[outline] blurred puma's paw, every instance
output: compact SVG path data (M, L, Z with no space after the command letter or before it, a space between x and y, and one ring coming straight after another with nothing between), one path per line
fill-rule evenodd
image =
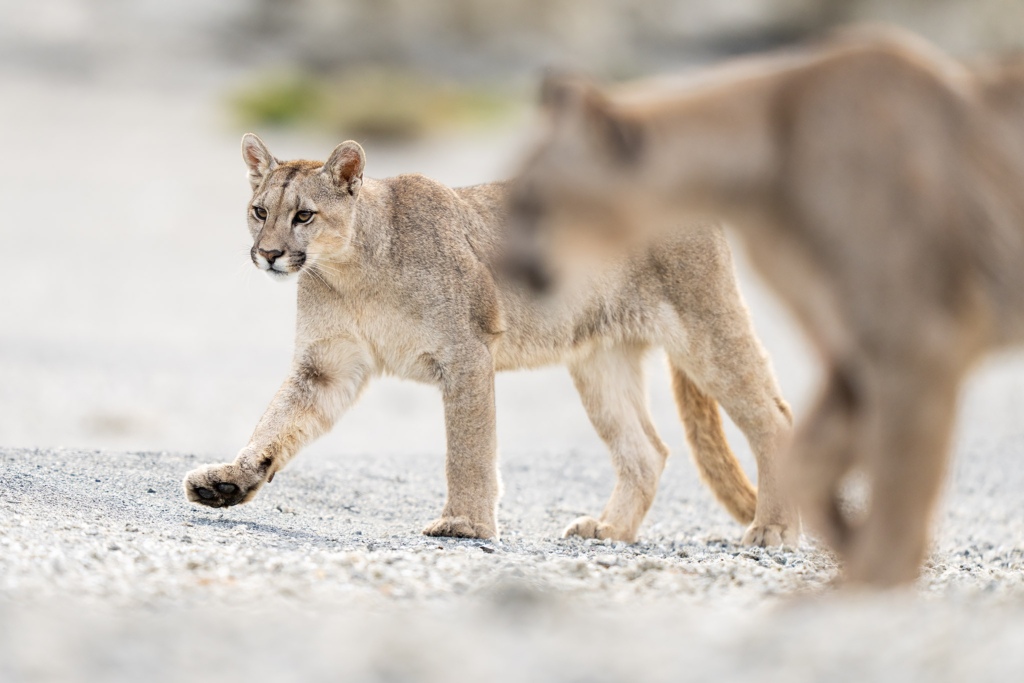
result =
M249 502L264 482L263 478L254 472L241 468L234 464L222 464L220 465L205 465L187 473L184 482L184 488L187 499L192 502L211 507L225 507Z

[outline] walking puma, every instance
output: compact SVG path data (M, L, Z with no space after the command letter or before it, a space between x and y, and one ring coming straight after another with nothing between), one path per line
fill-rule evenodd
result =
M248 208L252 262L274 278L298 277L297 335L292 370L235 462L201 467L187 474L183 485L189 501L216 508L247 502L308 442L330 429L373 377L385 373L438 386L445 402L448 498L440 517L423 531L428 535L485 538L497 536L496 509L500 493L495 431L494 372L563 362L569 369L591 421L610 450L618 481L600 518L582 517L571 523L564 534L632 542L654 498L669 451L656 432L648 412L642 360L649 347L665 346L670 360L674 390L695 462L717 498L736 519L748 525L742 542L759 545L798 544L799 518L780 488L776 456L791 430L791 416L736 286L729 248L718 226L702 224L625 258L554 302L538 302L531 293L495 277L490 266L501 243L509 184L501 182L454 190L417 174L378 180L364 178L365 151L355 142L340 143L326 162L276 160L255 134L243 137L243 155L254 195ZM717 403L721 403L748 438L757 460L759 489L756 493L724 439Z

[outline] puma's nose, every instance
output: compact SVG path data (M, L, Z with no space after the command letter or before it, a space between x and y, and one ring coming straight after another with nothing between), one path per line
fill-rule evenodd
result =
M283 255L283 252L279 250L272 250L268 251L263 249L259 249L258 253L266 259L271 266L277 258Z

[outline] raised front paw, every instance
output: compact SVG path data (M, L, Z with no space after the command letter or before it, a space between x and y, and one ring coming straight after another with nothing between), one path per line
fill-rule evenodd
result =
M783 545L795 548L799 546L800 536L800 529L799 524L774 523L764 524L755 523L746 530L741 542L744 545L764 547L779 546Z
M563 538L568 538L572 536L576 536L587 539L609 539L631 543L635 542L635 536L626 532L621 529L588 516L581 516L572 522L563 533Z
M422 532L426 536L444 537L488 539L497 537L496 525L489 523L472 522L468 517L443 517L429 524Z
M192 502L211 507L225 507L249 502L263 483L263 477L233 464L223 464L221 465L205 465L188 473L184 481L184 488L187 499Z

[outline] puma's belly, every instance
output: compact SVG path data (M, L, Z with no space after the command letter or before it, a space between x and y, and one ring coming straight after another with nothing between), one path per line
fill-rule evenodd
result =
M497 371L525 369L568 363L587 355L595 348L626 344L645 346L661 346L669 343L676 348L685 348L686 330L678 313L667 301L651 303L634 300L628 303L619 301L615 307L593 302L586 306L563 306L557 312L545 311L531 315L509 315L507 328L492 349Z

